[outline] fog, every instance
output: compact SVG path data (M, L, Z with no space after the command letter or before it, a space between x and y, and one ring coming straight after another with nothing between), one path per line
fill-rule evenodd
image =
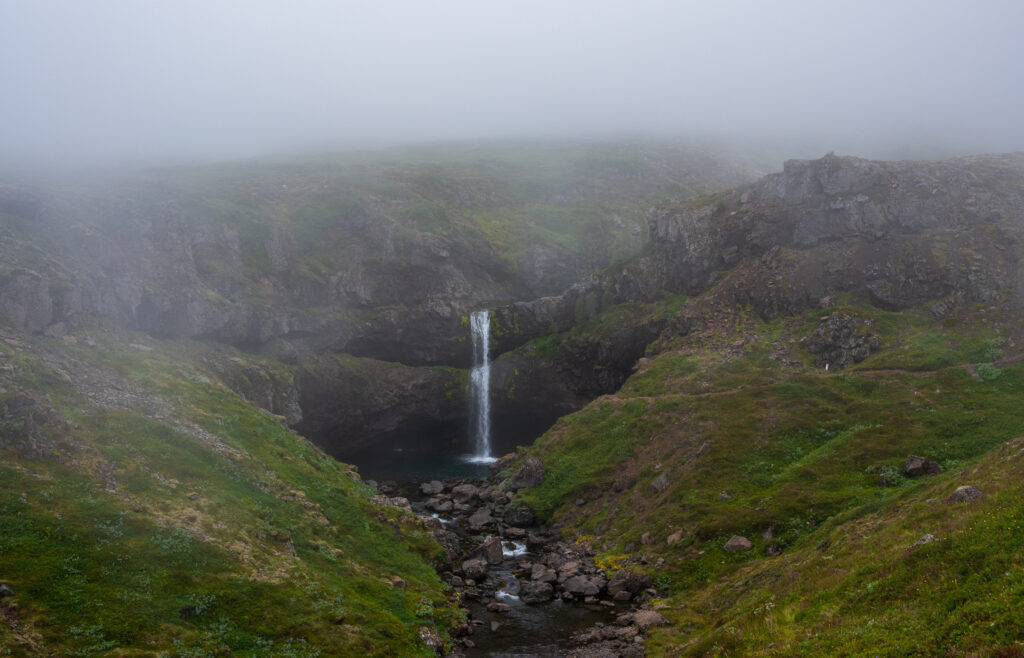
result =
M1024 2L1009 1L840 1L520 0L342 0L272 2L268 0L0 0L0 163L11 166L107 164L245 157L272 152L335 149L429 140L637 134L769 139L804 147L873 156L920 152L986 152L1024 149L1024 96L1020 79L1024 53Z

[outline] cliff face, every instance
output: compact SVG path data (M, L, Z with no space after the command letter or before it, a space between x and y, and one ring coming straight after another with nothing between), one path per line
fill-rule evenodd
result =
M1019 297L1024 281L1019 265L1022 155L990 156L935 162L876 162L830 155L815 161L794 161L758 182L689 201L649 206L652 198L687 194L679 187L659 187L667 172L709 186L731 179L712 161L702 180L683 156L643 153L606 162L593 153L571 175L548 171L525 178L520 165L393 165L349 163L339 173L310 166L168 175L158 183L141 178L106 188L31 189L10 186L0 191L5 265L0 272L0 312L17 329L59 337L98 314L159 337L197 337L222 342L284 363L290 374L253 399L334 445L358 444L422 421L459 425L465 392L454 392L453 377L406 366L469 367L467 313L494 304L492 354L505 356L499 389L518 391L494 402L510 429L529 401L541 429L557 416L621 385L644 350L664 327L676 332L688 322L619 327L619 335L577 335L541 359L529 351L528 341L569 331L622 302L658 303L666 293L694 296L727 279L717 290L766 319L818 305L825 298L848 292L892 311L928 302L938 315L963 304ZM332 380L310 354L354 356L379 365L364 377L370 391L395 387L401 400L354 392L339 369ZM643 247L642 252L619 265L611 262Z
M586 277L561 294L495 308L492 325L498 352L509 365L500 389L517 393L496 400L495 413L513 419L521 413L524 398L550 423L568 409L581 407L586 400L618 390L654 339L670 340L707 325L706 317L682 314L652 321L650 310L662 305L666 293L694 297L707 294L735 309L748 308L764 321L832 304L846 294L884 310L903 310L925 305L936 318L973 304L1022 305L1024 286L1024 154L963 158L941 162L876 162L830 155L815 161L788 161L782 171L745 186L680 204L656 206L647 215L648 247L627 264ZM649 309L614 321L614 331L593 328L622 304L641 302ZM537 357L532 340L551 341L552 335L560 338L554 353ZM543 391L542 395L522 397L530 388Z
M252 349L264 346L276 339L304 339L312 345L357 353L379 351L396 361L425 362L462 359L459 345L438 344L438 335L455 335L460 312L489 298L512 296L519 283L511 272L502 270L492 252L462 236L447 238L413 232L396 238L397 226L385 216L339 215L322 237L321 251L337 253L336 271L310 257L293 233L302 223L269 214L250 230L257 235L241 236L238 220L214 212L195 199L177 199L172 191L137 201L128 196L90 197L41 196L32 215L7 216L5 248L8 266L0 298L3 311L14 326L27 331L57 333L91 315L112 317L131 327L161 337L205 337ZM430 338L430 343L405 334L413 325ZM409 314L409 323L397 322L395 308Z
M528 338L566 329L612 305L630 301L657 299L663 291L696 296L727 275L737 278L734 293L738 303L749 303L764 319L810 306L826 296L844 292L866 297L879 307L897 311L932 299L937 313L947 306L969 302L989 303L1008 295L1019 300L1023 274L1019 266L1024 208L1024 154L964 158L934 163L869 161L830 155L815 161L788 161L781 173L770 175L754 184L696 200L684 206L660 206L647 215L649 246L645 253L620 269L588 277L558 296L508 305L496 310L503 345L512 346Z
M655 198L683 197L750 179L750 167L687 148L639 144L613 144L441 149L296 161L244 163L208 169L155 171L105 182L0 186L0 314L12 329L59 338L79 331L90 317L104 317L159 338L200 338L283 363L286 368L261 376L251 366L227 359L220 365L225 377L254 400L334 445L356 444L426 419L443 423L460 423L462 392L452 393L452 378L417 366L469 367L470 351L465 315L476 308L557 293L589 273L631 256L642 247L644 214ZM365 390L356 392L345 379L347 369L328 369L309 355L363 358ZM368 391L401 390L400 402ZM243 382L264 381L262 389Z

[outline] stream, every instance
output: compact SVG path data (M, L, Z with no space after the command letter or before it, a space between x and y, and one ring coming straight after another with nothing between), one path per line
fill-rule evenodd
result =
M452 558L451 567L441 571L441 577L460 593L468 622L452 633L457 645L452 655L474 658L548 658L567 656L643 656L643 650L636 627L629 625L630 595L613 602L608 583L583 548L562 541L546 528L519 520L503 506L512 497L494 487L488 464L470 462L469 456L398 455L356 463L366 481L375 483L383 495L393 501L407 499L413 512L425 517ZM525 602L519 597L524 582L529 590L523 597L535 602ZM500 557L495 545L494 538L500 538ZM510 518L524 527L518 527L507 522Z

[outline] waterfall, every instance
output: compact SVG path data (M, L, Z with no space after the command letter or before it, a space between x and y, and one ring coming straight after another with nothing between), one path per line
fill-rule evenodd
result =
M474 311L470 317L471 334L473 351L473 367L471 372L470 411L471 436L474 446L474 452L469 461L486 463L496 461L491 455L490 436L491 430L489 390L490 371L489 354L489 310Z

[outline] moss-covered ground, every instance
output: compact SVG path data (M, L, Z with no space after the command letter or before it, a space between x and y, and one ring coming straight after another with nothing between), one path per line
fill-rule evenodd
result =
M697 330L652 345L652 358L615 395L605 396L560 421L529 450L544 460L544 484L521 492L522 500L575 536L591 543L602 560L650 572L658 589L657 605L672 624L654 631L647 644L649 655L970 655L1019 650L1024 637L1022 572L1024 440L1024 368L1017 322L993 309L973 308L940 322L925 312L888 313L851 300L825 313L819 310L766 322L741 309L720 308L693 299L681 311L696 319ZM883 349L842 370L825 371L804 347L820 318L835 311L868 318ZM939 475L914 479L903 474L904 460L913 453L937 461L943 469ZM986 495L973 503L953 504L947 499L959 485L977 485ZM753 550L728 554L722 547L733 534L751 539ZM914 546L926 534L935 540Z
M210 349L198 343L162 342L106 328L87 343L13 335L0 342L0 361L3 365L3 457L0 474L0 578L17 592L0 603L0 655L306 656L357 655L434 655L420 639L421 628L437 629L443 637L459 615L432 567L442 552L418 520L396 508L376 506L356 474L284 427L282 420L248 404L195 362L194 356Z

